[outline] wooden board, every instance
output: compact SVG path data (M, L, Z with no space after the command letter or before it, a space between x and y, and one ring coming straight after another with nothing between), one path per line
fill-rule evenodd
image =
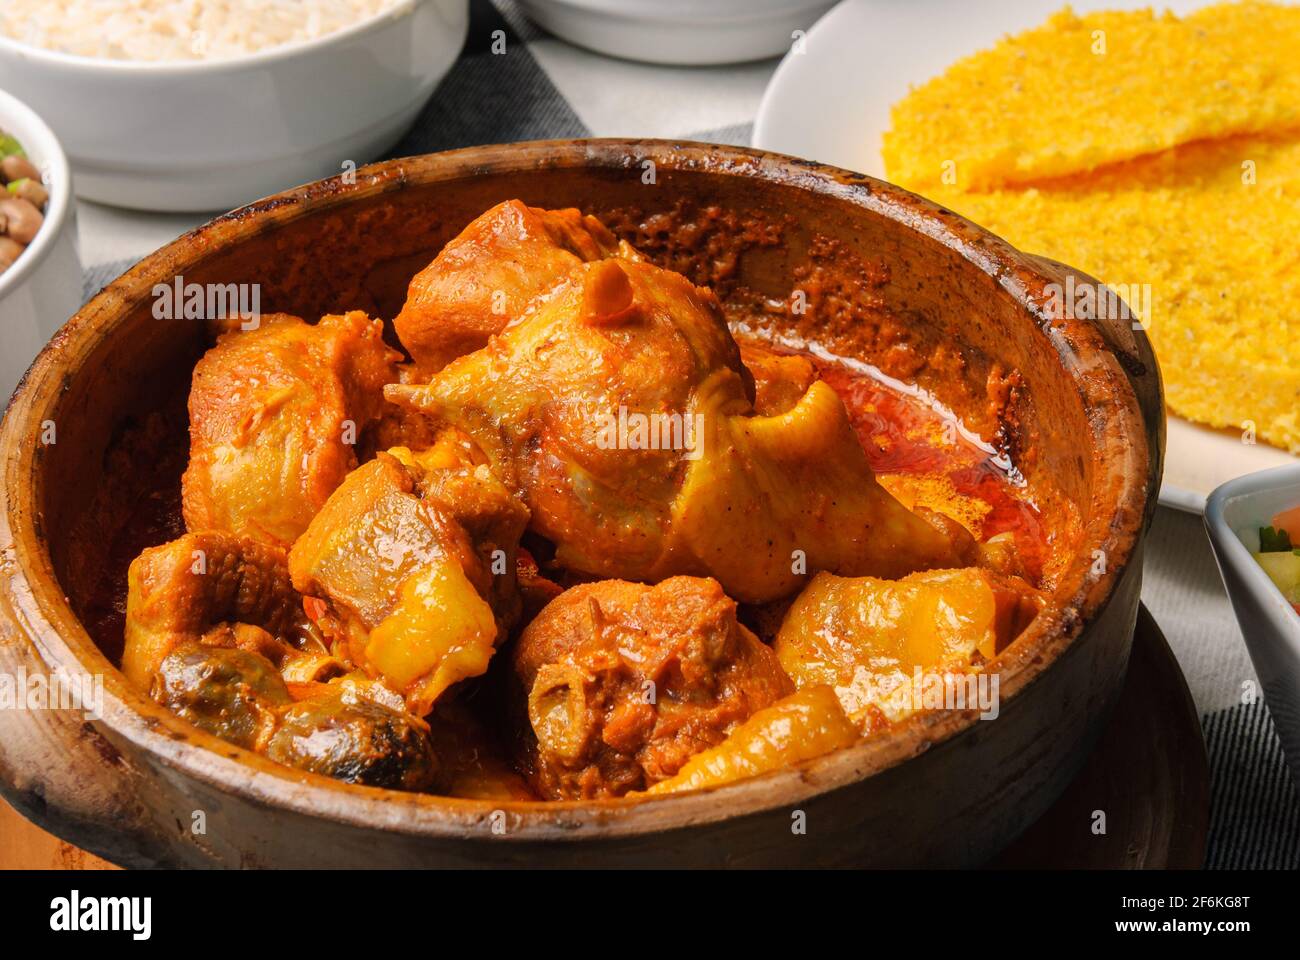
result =
M1210 787L1208 761L1198 715L1177 661L1150 613L1141 607L1126 683L1112 718L1080 774L1059 801L990 865L1003 868L1088 869L1193 869L1203 866L1208 830ZM1096 810L1105 813L1105 834L1093 833Z
M0 869L56 869L115 870L117 867L42 830L23 817L5 802L0 799Z

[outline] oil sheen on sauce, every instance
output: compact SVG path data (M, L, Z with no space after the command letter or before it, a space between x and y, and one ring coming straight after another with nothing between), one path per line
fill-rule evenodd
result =
M955 414L903 384L894 383L865 364L854 363L812 350L791 351L808 355L823 380L841 396L873 470L882 485L908 506L923 506L957 519L981 542L1002 534L1011 537L1029 580L1040 582L1048 549L1046 525L1013 464L963 428Z

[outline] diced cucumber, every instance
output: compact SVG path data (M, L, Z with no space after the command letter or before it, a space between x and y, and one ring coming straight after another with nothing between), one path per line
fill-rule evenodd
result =
M1260 542L1260 548L1262 552L1268 552L1291 551L1293 547L1288 531L1284 529L1278 530L1271 526L1259 528Z
M1255 559L1292 604L1300 601L1300 554L1293 552L1254 553Z

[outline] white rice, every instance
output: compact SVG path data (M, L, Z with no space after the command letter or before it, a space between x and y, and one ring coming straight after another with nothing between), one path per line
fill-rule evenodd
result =
M0 34L30 45L85 57L148 61L213 60L233 57L290 43L322 37L385 12L410 4L410 0L0 0Z

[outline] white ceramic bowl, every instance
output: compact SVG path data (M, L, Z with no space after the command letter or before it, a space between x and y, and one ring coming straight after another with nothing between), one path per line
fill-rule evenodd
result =
M1252 556L1259 548L1259 527L1268 525L1274 514L1300 503L1300 464L1258 472L1223 484L1209 496L1204 519L1222 575L1296 783L1300 786L1300 617Z
M294 185L342 172L349 161L359 165L374 159L401 137L459 54L468 28L468 0L408 0L395 10L316 40L284 45L226 60L170 62L124 61L73 56L33 47L0 36L0 87L23 98L50 121L70 157L81 196L110 204L152 210L181 211L228 209Z
M614 0L518 0L521 7L540 25L565 40L601 53L634 60L673 65L708 65L744 62L785 54L793 46L795 30L806 30L835 3L831 0Z
M41 172L50 195L44 223L30 245L9 269L0 274L0 398L6 401L33 359L54 333L82 304L82 269L76 249L75 205L68 162L54 134L35 112L14 97L0 90L0 129L15 137Z

